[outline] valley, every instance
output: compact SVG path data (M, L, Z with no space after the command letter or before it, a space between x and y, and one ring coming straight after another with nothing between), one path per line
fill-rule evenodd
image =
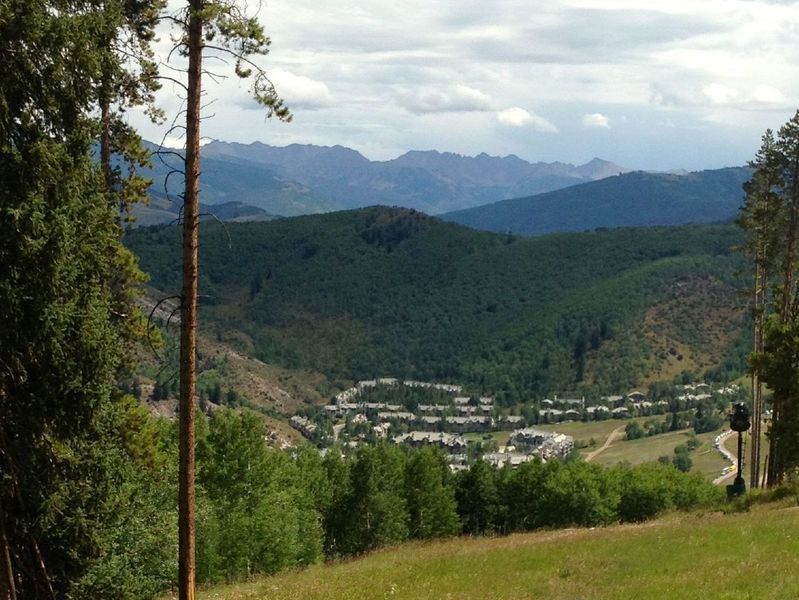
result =
M399 378L460 382L496 396L500 404L509 405L557 390L580 390L601 395L687 374L690 379L702 376L725 383L742 374L747 335L744 310L736 291L742 287L741 257L733 251L740 239L735 227L723 226L623 229L528 239L478 232L407 210L377 207L261 223L209 224L203 228L201 294L203 333L272 366L322 373L334 387L345 388L351 382L390 374ZM173 294L179 270L175 230L170 227L135 231L125 239L162 295ZM709 310L712 322L701 318Z
M652 462L664 456L670 461L676 447L684 443L698 403L678 402L680 385L706 378L720 390L744 374L748 339L741 287L738 231L724 225L637 228L553 235L530 239L474 231L406 209L377 207L261 223L206 224L203 228L202 319L199 378L201 405L247 406L261 413L278 447L304 443L300 432L315 445L374 443L432 431L466 437L452 465L470 465L473 458L502 449L514 431L529 427L570 435L583 455L600 464ZM371 411L353 409L346 389L359 381L388 375L401 381L416 379L442 384L457 383L467 398L489 397L485 415L460 414L469 407L445 407L445 413L415 414L405 407L448 401L420 390L412 398L386 392ZM173 227L134 230L126 240L151 276L151 299L167 295L178 271ZM713 480L728 463L708 442L722 429L701 432L694 470ZM679 411L682 424L674 432L626 442L623 431L628 418L649 429L657 419L667 426ZM557 393L584 398L577 409L546 399ZM151 356L141 377L165 380ZM723 412L732 398L719 397L705 408ZM644 405L623 395L637 387L644 390ZM622 427L622 433L597 452L611 431ZM509 454L491 460L517 460Z

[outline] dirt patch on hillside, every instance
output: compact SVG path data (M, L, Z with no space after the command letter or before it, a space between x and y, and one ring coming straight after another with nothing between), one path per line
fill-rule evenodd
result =
M719 364L727 351L740 334L745 308L739 290L714 278L696 278L677 281L670 287L668 299L647 310L643 324L643 334L652 349L656 367L647 377L647 381L670 379L686 370L700 373Z

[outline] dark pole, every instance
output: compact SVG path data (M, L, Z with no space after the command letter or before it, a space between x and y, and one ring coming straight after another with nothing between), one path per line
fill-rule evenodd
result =
M743 450L742 446L743 442L742 432L740 431L738 432L737 451L738 458L737 475L734 484L736 487L741 486L741 490L745 488L745 483L743 475Z

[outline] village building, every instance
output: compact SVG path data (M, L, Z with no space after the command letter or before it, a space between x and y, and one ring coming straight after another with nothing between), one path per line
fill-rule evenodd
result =
M562 407L580 408L584 408L585 404L585 397L577 398L559 398L556 394L554 397L554 403Z
M600 399L602 402L612 408L616 408L622 406L624 402L624 397L620 395L608 395L610 396L605 396Z
M390 430L390 423L380 423L373 427L372 426L372 430L378 438L386 438Z
M298 415L290 417L289 422L292 427L300 432L305 437L312 440L315 434L318 429L317 425L306 418Z
M413 431L408 433L402 434L394 437L393 441L398 444L401 444L416 448L424 446L435 446L445 451L450 454L461 454L465 452L467 448L467 442L460 436L442 432Z
M474 416L451 416L444 419L447 430L462 432L477 432L490 431L493 425L493 421L490 417Z
M573 437L558 433L545 431L535 428L526 428L514 431L511 435L508 444L518 450L522 450L527 454L539 454L543 459L560 458L565 457L571 452L574 447L574 442Z
M417 418L413 413L407 412L379 412L377 416L379 420L383 422L388 421L395 420L403 422L409 422L413 421Z
M537 455L535 454L526 454L514 452L498 452L494 453L487 453L482 456L482 460L496 468L501 468L505 466L515 468L522 464L536 459Z
M541 410L539 414L541 418L547 421L552 422L556 422L560 421L563 415L563 411L558 409L548 409L546 410Z
M438 429L441 422L442 422L442 418L437 416L421 416L417 417L416 421L423 430L428 431L434 431Z
M498 423L500 428L505 430L518 428L524 421L524 417L517 415L504 415L498 418Z
M508 445L532 451L537 450L543 443L547 439L553 436L553 433L530 427L516 430L512 433L509 439Z
M554 434L551 438L547 439L539 448L539 453L544 460L550 460L556 458L565 458L574 448L574 441L572 437L564 434Z

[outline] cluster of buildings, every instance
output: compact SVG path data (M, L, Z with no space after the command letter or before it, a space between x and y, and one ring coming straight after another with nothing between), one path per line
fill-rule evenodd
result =
M574 448L573 437L554 432L548 432L532 428L514 430L507 445L499 451L482 454L481 459L497 468L506 466L515 467L532 460L539 459L545 462L554 459L565 458ZM412 431L394 437L392 442L414 448L432 446L446 452L451 470L456 471L468 468L468 443L462 436L444 432L434 432Z
M317 425L305 417L296 415L289 418L289 425L300 432L305 437L309 439L313 439L318 429Z
M341 392L334 397L334 401L336 405L344 403L354 403L360 394L365 390L379 386L396 386L401 385L412 388L417 388L434 389L454 394L461 393L463 388L460 385L435 383L410 380L402 380L395 378L380 378L372 380L366 380L360 381L354 386Z
M358 382L355 386L336 395L332 404L324 406L325 415L331 419L350 419L353 423L374 422L373 432L384 438L387 429L382 425L395 423L404 424L414 429L431 432L442 431L458 433L475 432L487 432L499 428L511 429L522 422L522 416L494 418L494 400L488 397L473 398L456 394L462 394L462 387L457 385L393 379L392 377ZM379 385L435 389L454 396L448 404L419 404L412 413L401 405L385 402L362 402L360 399L365 390Z
M324 406L324 413L330 418L350 418L354 423L372 421L378 425L382 423L404 423L428 431L442 430L458 432L480 432L491 431L500 423L512 427L515 422L519 422L521 418L508 420L504 419L495 420L492 416L493 408L492 399L482 398L481 401L488 401L492 403L478 406L436 404L438 405L419 405L414 413L407 411L400 405L388 403L346 402ZM463 400L461 397L454 400Z
M508 464L514 466L537 457L546 460L567 456L575 446L570 436L545 431L528 426L538 423L615 419L625 419L669 412L671 403L666 400L652 401L641 391L633 390L623 395L609 395L587 402L585 397L554 397L542 399L534 410L526 409L525 416L504 414L496 408L491 397L472 397L464 395L462 386L391 378L380 378L360 382L335 396L332 403L323 408L323 417L313 420L300 416L291 417L290 424L307 438L316 441L331 430L326 424L335 423L332 428L333 438L337 440L340 432L347 430L351 444L357 444L357 440L381 438L414 447L429 445L440 448L450 456L452 466L465 465L467 443L460 433L485 433L498 430L512 431L507 447L498 452L485 454L483 459L497 466ZM400 386L438 390L448 396L445 402L430 404L379 402L364 401L370 389L379 386ZM712 393L732 396L740 391L735 385L713 391L706 382L678 386L674 399L686 406L693 406L711 397Z
M649 401L642 392L634 390L625 395L613 395L601 397L598 403L587 405L585 398L559 398L556 394L552 399L546 398L540 402L539 422L551 423L565 421L619 419L627 419L634 416L646 416L667 411L670 403L664 400L656 402Z

